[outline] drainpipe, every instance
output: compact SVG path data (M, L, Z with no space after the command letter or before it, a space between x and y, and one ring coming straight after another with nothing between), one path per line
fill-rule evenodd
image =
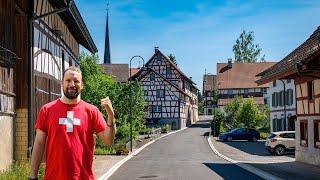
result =
M33 29L33 25L34 5L34 1L30 1L28 17L28 66L28 115L28 154L27 152L28 157L31 157L32 148L33 144L34 136L33 121L33 113L32 111L34 103L34 93L33 66L33 44L34 39L33 35L34 35Z
M280 78L280 80L283 84L283 88L284 94L283 98L284 106L284 112L285 124L285 128L286 132L288 129L288 125L286 124L288 124L288 120L286 114L286 101L285 103L286 95L286 88L285 83L282 78L281 80Z

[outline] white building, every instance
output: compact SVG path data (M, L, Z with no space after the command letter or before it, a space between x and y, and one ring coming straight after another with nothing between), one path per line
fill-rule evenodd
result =
M270 113L270 128L271 132L281 131L288 130L295 130L295 127L296 111L295 87L294 80L290 79L284 79L282 80L276 80L272 82L269 83L269 97L271 97L269 101Z

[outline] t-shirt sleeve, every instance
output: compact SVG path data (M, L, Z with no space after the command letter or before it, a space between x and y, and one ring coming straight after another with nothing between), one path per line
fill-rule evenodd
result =
M37 118L35 125L35 129L39 129L45 132L46 134L48 131L47 120L46 116L47 118L46 113L46 108L44 107L42 107L39 112Z
M106 128L106 121L105 121L102 113L96 108L94 114L95 114L94 123L94 131L97 133L99 133L105 130Z

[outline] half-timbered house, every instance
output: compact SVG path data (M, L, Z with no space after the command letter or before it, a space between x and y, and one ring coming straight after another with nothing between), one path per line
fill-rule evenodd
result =
M268 92L268 85L258 85L254 82L258 79L255 75L262 71L263 71L275 64L275 62L268 62L246 63L233 63L230 61L227 63L217 63L217 81L216 83L218 91L218 107L222 109L237 96L240 96L244 98L252 97L257 105L263 105L268 104L270 98Z
M162 52L156 48L154 54L146 64L144 68L141 68L139 72L131 78L138 80L144 92L145 98L148 104L148 108L147 124L155 125L171 124L173 129L180 129L192 124L193 123L198 120L198 113L197 96L198 90L195 83L189 78L166 56Z
M1 0L0 3L0 57L1 71L0 78L3 82L0 87L1 105L6 108L0 110L0 133L5 133L0 137L5 139L6 145L0 147L0 154L7 154L0 157L0 169L5 169L13 160L23 160L29 157L32 147L35 133L34 128L35 119L39 110L42 105L61 96L60 82L62 78L62 74L64 69L71 65L78 66L79 48L79 44L93 53L98 51L88 31L76 6L72 0L35 0L31 1L17 0Z
M216 105L217 101L216 103L215 97L214 97L217 90L216 81L217 78L216 75L210 74L205 74L203 77L203 101L204 115L213 115L214 109Z
M264 72L260 73L261 77L257 82L259 84L264 84L279 79L294 79L296 96L296 113L297 119L295 123L296 137L295 147L296 146L295 154L296 160L320 166L320 79L320 28L319 26L308 39L279 62Z

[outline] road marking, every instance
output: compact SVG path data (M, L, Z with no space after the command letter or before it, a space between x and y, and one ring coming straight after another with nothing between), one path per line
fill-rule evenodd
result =
M130 154L125 158L120 161L113 166L104 174L97 180L106 180L115 172L126 162L132 158L134 156L135 156L142 151L142 150L156 141L172 134L174 134L182 131L188 128L189 127L186 127L179 130L173 131L157 138L149 142L141 147Z
M211 133L210 134L207 140L208 140L209 145L215 154L224 159L246 170L261 177L261 178L269 180L278 180L282 179L278 177L266 172L256 168L250 165L246 164L243 164L245 163L241 161L237 161L230 158L220 153L219 152L213 145L210 139Z

